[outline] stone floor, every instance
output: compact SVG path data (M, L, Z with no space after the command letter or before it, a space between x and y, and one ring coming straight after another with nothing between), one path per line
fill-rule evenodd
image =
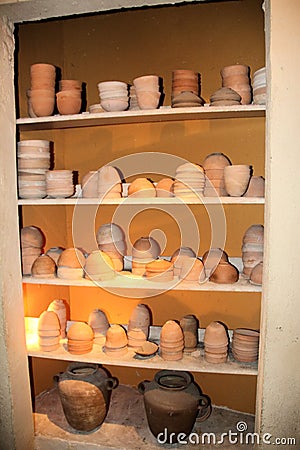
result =
M117 450L146 450L182 448L188 450L202 447L206 449L219 448L227 449L232 448L254 448L254 445L234 445L229 443L227 438L221 445L217 443L221 439L221 434L231 430L237 432L236 424L242 421L247 424L248 432L254 431L254 416L246 414L242 414L225 408L214 407L210 418L201 424L196 422L193 432L194 440L185 444L159 444L149 430L144 408L142 395L132 386L120 385L112 393L109 411L105 421L99 429L90 433L81 433L71 428L65 419L58 394L57 389L52 389L41 394L36 398L34 419L35 423L35 450ZM204 438L203 433L216 433L216 442L213 446L213 436L209 445L207 436L203 442L200 440ZM198 445L194 442L199 439Z

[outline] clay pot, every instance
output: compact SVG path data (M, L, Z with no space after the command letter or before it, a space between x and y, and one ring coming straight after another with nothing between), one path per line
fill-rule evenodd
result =
M61 254L58 259L57 266L60 267L76 268L80 268L84 267L85 263L85 258L81 250L80 250L76 248L69 248L64 250Z
M193 315L192 314L188 314L183 317L180 321L180 325L183 331L184 337L184 352L190 353L190 352L194 351L197 346L198 342L198 332L199 322L197 318Z
M263 244L264 242L264 226L259 224L254 224L249 227L244 234L243 239L243 244L253 243L258 244Z
M128 340L127 335L125 329L121 325L117 324L112 324L107 331L104 350L108 357L109 356L115 358L121 357L126 355L128 351L128 346L127 348Z
M99 250L95 250L86 259L84 268L85 276L92 280L103 281L113 279L115 276L114 266L111 258L105 253Z
M46 255L50 256L53 259L54 261L56 265L61 254L65 249L61 247L51 247L51 248L47 250Z
M93 345L94 333L92 329L89 325L84 322L74 322L70 327L67 333L68 343L68 352L72 354L77 355L89 353L93 349Z
M32 266L37 257L39 257L41 253L41 250L39 249L34 248L30 249L31 248L24 248L26 249L22 249L22 274L25 276L30 276L31 272ZM28 249L31 253L32 254L27 254Z
M133 84L135 88L136 91L140 91L140 90L144 91L153 90L158 90L159 84L159 77L156 75L145 75L136 78L133 80Z
M251 176L249 184L247 190L244 195L246 197L264 197L265 193L265 180L263 177L259 176Z
M58 317L55 312L51 311L43 311L40 316L38 322L38 335L39 339L38 340L39 346L42 351L53 351L59 349L60 329L60 325Z
M98 196L98 171L89 171L82 179L82 197L85 198L97 198Z
M128 190L128 196L138 197L139 198L151 198L156 197L156 190L154 184L146 178L137 178L129 185Z
M174 275L173 270L173 266L171 262L161 259L159 260L155 260L147 264L145 270L146 268L146 274L145 272L146 277L152 280L152 281L161 282L168 282L173 280Z
M155 187L156 189L156 196L159 197L163 198L167 197L171 197L173 196L172 191L172 187L174 180L170 178L165 178L163 179L162 179L157 183Z
M32 226L26 226L21 229L21 244L22 248L29 247L42 248L45 244L45 237L43 233L38 227Z
M104 345L105 341L105 337L108 329L110 326L106 315L105 312L99 309L94 309L89 315L88 319L88 323L91 328L93 329L94 333L94 342L100 344Z
M230 196L242 196L246 191L249 184L251 174L251 170L250 166L244 165L232 165L224 168L224 174L225 188L227 192Z
M31 271L32 276L36 277L37 278L53 278L55 277L56 269L56 265L54 261L50 256L46 255L41 255L37 258L36 258L32 266Z
M54 88L53 90L43 89L39 89L35 90L31 89L30 98L30 103L32 111L35 116L40 117L50 116L53 114L55 103Z
M140 237L133 245L132 252L132 256L135 261L136 259L138 263L139 260L144 260L149 262L156 259L160 255L161 251L160 245L159 244L154 238L148 237Z
M146 305L142 304L138 304L133 310L130 317L128 325L128 332L133 329L137 328L144 332L144 333L148 339L150 323L151 322L150 311L148 307Z
M182 264L181 270L179 275L180 279L184 279L186 281L194 282L198 282L200 283L206 280L206 276L203 263L200 259L196 258L185 258L185 259Z
M55 376L54 380L57 385L60 398L65 416L70 426L77 430L84 432L90 432L101 426L108 412L110 402L111 392L118 384L117 378L112 377L108 377L107 372L99 368L97 364L81 363L72 363L67 368L65 372Z
M75 93L77 91L68 91L64 90L57 93L56 94L56 98L57 108L60 114L63 115L69 115L81 113L80 112L82 104L81 92Z
M195 252L189 247L180 247L173 253L171 257L171 261L174 267L174 276L179 276L181 271L182 265L186 258L195 258L196 256Z
M244 328L240 328L233 331L232 348L232 352L234 357L237 361L244 362L253 362L258 359L259 345L259 331Z
M227 332L225 327L222 323L215 321L213 321L206 327L204 337L204 344L207 345L214 347L213 346L217 347L225 345L227 346L228 344L228 337Z
M138 348L142 347L147 341L147 338L146 333L142 330L138 328L130 328L132 329L128 330L127 337L128 335L128 345L129 347Z
M59 89L60 91L71 90L77 90L81 91L82 89L82 82L78 80L60 80L59 83Z
M100 226L98 230L96 235L96 239L98 244L109 244L113 242L125 241L125 236L124 232L121 227L116 224L112 223L107 223L109 224L104 224Z
M67 317L66 306L64 300L58 299L54 299L49 305L47 310L49 311L53 311L57 316L59 320L60 328L60 337L65 339L66 335L66 329Z
M206 277L209 277L211 274L215 269L220 262L228 262L228 257L227 253L223 250L219 248L211 248L211 249L205 252L202 258L203 263L205 268Z
M162 94L158 91L136 91L136 95L139 108L142 110L153 109L157 109L159 105L159 101Z
M230 159L225 155L222 153L215 152L217 153L212 153L207 156L204 160L202 165L206 173L207 170L212 169L224 169L224 167L231 165Z
M237 268L235 266L228 262L220 262L212 273L209 278L210 281L221 284L232 284L238 281L239 279L239 272Z
M250 278L249 281L253 284L258 285L262 285L263 269L263 262L260 262L253 268L250 274Z
M178 360L182 359L183 355L184 343L184 337L183 332L179 324L172 320L168 320L161 329L160 338L160 353L161 357L165 360Z
M156 373L153 382L145 381L139 384L138 389L143 394L148 424L152 433L156 438L161 433L168 438L171 436L175 437L183 432L187 437L191 432L195 423L196 419L202 422L208 418L211 412L211 405L210 400L207 396L203 395L199 386L193 382L191 375L187 372L181 371L163 370Z

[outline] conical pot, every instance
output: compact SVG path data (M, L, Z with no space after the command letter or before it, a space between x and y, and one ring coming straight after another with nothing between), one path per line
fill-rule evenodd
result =
M211 412L211 405L209 397L203 395L199 386L193 382L191 375L187 372L181 371L163 370L156 373L153 381L145 381L140 383L138 387L139 391L144 395L144 403L149 427L154 436L158 438L162 432L164 436L170 436L173 432L172 436L176 436L180 433L190 434L192 430L196 420L203 421L207 419Z
M58 387L58 390L64 413L67 421L76 430L87 432L92 431L99 427L104 421L108 411L112 389L116 387L118 383L117 379L113 377L108 377L107 373L96 364L82 363L72 363L67 368L65 372L54 376L54 380Z

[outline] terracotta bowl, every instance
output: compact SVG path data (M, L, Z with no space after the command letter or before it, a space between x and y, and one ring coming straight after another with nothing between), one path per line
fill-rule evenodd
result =
M118 324L112 324L108 330L107 331L106 336L105 347L110 348L114 348L118 349L123 347L127 345L128 341L127 337L126 332L122 326Z
M94 331L97 330L97 332L103 332L105 335L110 325L107 317L104 311L103 311L99 309L95 309L90 312L88 319L88 324Z
M238 281L239 279L239 274L238 270L235 266L228 262L220 262L216 268L212 273L209 278L210 281L220 284L232 284Z
M38 324L38 330L44 331L49 330L60 330L60 325L58 317L56 313L52 311L43 311L39 317Z
M231 162L227 156L222 153L210 153L204 160L202 165L205 171L208 169L225 169L223 168L231 164Z
M114 98L111 98L107 99L101 99L101 105L104 110L110 112L122 111L126 110L129 106L129 100L128 98L124 99Z
M96 239L98 244L109 244L113 242L118 242L124 240L125 240L125 236L124 232L120 226L114 223L108 223L100 226L98 230L96 235Z
M137 178L131 183L130 184L128 188L128 196L143 197L147 198L156 197L156 190L154 185L151 181L146 178Z
M57 266L60 267L76 268L80 268L84 267L85 263L85 258L81 250L80 250L76 248L69 248L63 251L58 259Z
M163 179L162 179L157 183L155 187L156 189L156 196L159 197L170 197L172 196L172 192L171 191L174 180L170 178L165 178Z
M244 234L243 239L243 244L250 243L258 243L263 244L264 240L264 226L260 224L254 224L249 227Z
M59 81L59 89L60 91L65 90L77 90L81 91L82 87L82 82L78 80L75 80L63 79Z
M243 195L246 197L264 197L265 193L265 179L261 176L251 176L249 184L246 193Z
M183 340L184 336L183 337L183 332L179 324L173 320L169 320L162 326L160 336L160 342L168 343L177 342Z
M186 281L197 282L201 282L205 281L206 277L206 276L203 263L200 259L196 258L186 258L183 262L180 273L179 275L180 279L184 279Z
M263 269L263 262L261 262L255 266L252 270L250 274L250 279L249 281L253 284L258 285L262 285Z
M153 260L157 258L160 256L161 250L159 243L153 238L151 237L141 237L133 244L132 253L133 260L134 259L140 260L141 259L146 260L148 259Z
M133 81L133 84L135 88L136 91L141 90L158 90L159 84L159 77L156 75L146 75L135 78Z
M236 64L232 65L226 66L222 68L221 73L222 77L224 76L237 75L241 74L242 75L248 75L250 70L250 67L246 65L239 64Z
M114 91L117 89L122 89L127 91L128 87L127 83L119 81L104 81L97 84L97 86L99 91L111 90Z
M206 344L216 346L220 346L227 345L228 343L228 337L226 329L224 325L217 321L213 321L206 327L204 337L204 344Z
M83 322L74 322L70 327L67 333L67 338L76 341L89 341L93 340L94 336L94 333L92 329L87 323Z
M137 101L139 108L143 110L152 109L157 109L159 105L159 101L162 94L158 91L137 91Z
M41 96L37 97L31 96L31 107L34 114L38 117L45 117L50 116L53 114L55 103L55 99L53 94L53 98L52 96Z
M45 244L45 237L43 233L38 227L32 226L26 226L21 229L21 244L22 248L29 247L42 248Z
M96 250L89 254L85 261L84 269L85 273L89 278L102 281L114 278L115 276L114 265L112 260L109 255L99 250Z
M142 304L138 304L133 310L130 317L128 327L128 329L133 328L139 328L144 330L149 328L151 319L150 315L150 311L148 307L146 305Z
M82 102L81 95L75 95L75 97L72 90L72 94L68 91L61 91L56 94L57 106L58 110L61 115L69 115L76 114L80 113Z
M34 262L31 269L32 276L39 278L53 278L55 275L56 269L56 265L54 261L50 256L46 255L40 255Z

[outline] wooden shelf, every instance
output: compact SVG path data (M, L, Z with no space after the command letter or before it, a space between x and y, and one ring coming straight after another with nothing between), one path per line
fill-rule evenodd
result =
M125 276L117 275L113 280L100 282L96 283L87 279L71 280L56 278L47 279L31 277L23 277L23 284L48 285L73 286L82 287L99 287L105 289L113 289L116 293L120 292L120 294L125 291L127 295L130 295L130 291L136 292L137 290L144 291L144 295L149 295L170 290L191 291L211 291L234 292L261 292L263 287L252 284L241 276L239 281L233 284L219 284L208 281L201 284L194 282L180 281L180 280L170 283L164 283L156 282L138 277L133 278Z
M211 119L245 118L250 117L264 117L266 109L264 105L254 105L244 105L221 107L212 107L208 106L189 108L172 108L168 106L153 110L134 110L118 112L86 113L71 115L58 115L46 117L32 118L21 118L17 119L16 123L20 131L44 130L49 129L59 129L79 127L85 127L109 125L137 123L190 120Z
M61 198L55 199L51 198L37 199L19 199L18 204L23 206L30 205L42 206L59 205L116 205L125 204L152 205L173 205L177 204L204 205L218 204L231 205L252 205L265 204L265 198L247 197L203 197L203 201L195 200L181 200L177 198L129 198L111 199L107 199L101 200L97 198Z
M94 344L92 351L86 354L80 355L73 355L67 351L67 339L61 339L60 346L57 350L50 352L40 351L38 344L38 336L37 332L38 318L25 317L26 335L26 341L28 356L58 360L73 361L78 361L102 364L115 366L145 368L154 369L165 369L182 370L194 372L249 375L257 375L257 362L253 363L242 363L235 361L230 352L229 357L227 362L222 364L214 364L205 362L203 346L204 329L199 330L200 343L195 356L184 354L183 359L179 361L166 361L158 354L151 358L147 359L137 359L135 353L132 349L128 349L127 355L122 358L113 359L105 354L100 344ZM149 339L159 344L160 327L153 327L150 327L150 334ZM74 322L68 322L67 328ZM232 336L232 329L228 335Z

